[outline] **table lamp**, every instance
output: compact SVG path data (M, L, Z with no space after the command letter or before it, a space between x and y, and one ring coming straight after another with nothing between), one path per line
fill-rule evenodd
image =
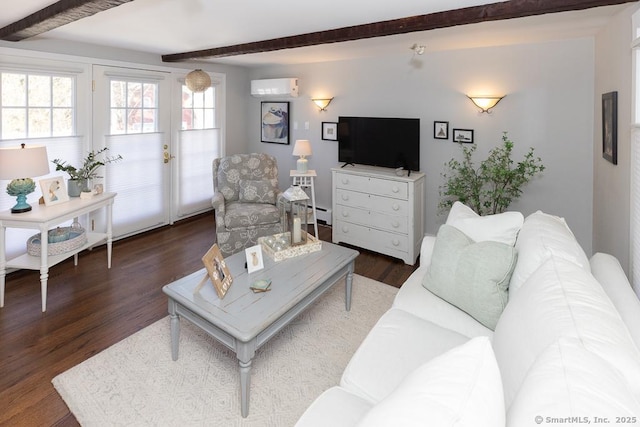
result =
M42 146L38 146L28 147L23 143L20 148L0 148L0 179L7 180L12 180L7 186L7 193L12 196L17 196L17 204L11 210L12 213L21 213L30 211L32 208L26 201L26 196L35 190L35 182L29 177L47 175L50 171L46 147Z
M297 162L297 173L308 173L308 160L304 157L312 155L312 152L310 142L307 140L296 140L294 147L293 154L295 156L300 156Z

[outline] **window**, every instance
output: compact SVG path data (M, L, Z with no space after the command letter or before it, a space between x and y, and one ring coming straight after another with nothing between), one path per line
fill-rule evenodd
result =
M1 132L0 139L5 140L9 139L54 137L75 135L75 77L41 74L6 72L0 72L0 87L1 99L0 120Z
M157 132L158 128L157 122L158 114L158 85L154 83L119 80L112 80L110 84L110 133L113 135Z
M181 117L182 119L181 130L193 130L212 129L216 127L215 118L215 85L202 92L192 92L184 83L182 86L182 112Z

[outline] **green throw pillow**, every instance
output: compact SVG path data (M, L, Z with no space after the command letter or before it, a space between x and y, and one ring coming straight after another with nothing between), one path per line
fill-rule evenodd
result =
M441 226L438 232L429 268L423 280L423 286L436 295L467 313L487 327L493 330L508 300L508 284L517 260L516 250L511 246L504 243L492 241L475 242L458 229L445 224Z

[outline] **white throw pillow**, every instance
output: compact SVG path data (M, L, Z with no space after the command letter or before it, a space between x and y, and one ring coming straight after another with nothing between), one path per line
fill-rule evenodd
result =
M488 337L478 337L431 360L410 373L392 393L371 409L359 423L357 427L403 427L414 426L499 427L505 425L505 411L499 370Z
M560 258L552 257L536 270L518 292L510 300L498 321L492 341L501 372L506 405L510 406L529 369L542 352L561 337L573 337L581 340L585 348L602 358L623 374L632 389L640 396L640 353L619 314L600 285L591 274L572 262Z
M576 338L561 338L540 355L529 371L516 397L507 414L507 425L522 427L552 424L552 418L582 420L578 424L602 425L635 425L640 422L640 404L618 371L605 361L587 350Z
M509 286L509 294L510 298L526 281L536 269L552 256L571 261L586 271L590 271L590 266L588 258L563 218L547 214L541 211L537 211L526 218L518 236L515 247L518 252L518 262L513 272Z
M481 216L467 206L457 200L451 208L447 218L446 224L457 228L476 242L487 241L498 241L512 246L515 244L518 233L523 224L524 218L520 212L505 212L500 214Z

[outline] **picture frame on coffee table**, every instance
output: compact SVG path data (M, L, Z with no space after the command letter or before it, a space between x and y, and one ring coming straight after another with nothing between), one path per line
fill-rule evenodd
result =
M247 266L247 272L250 274L256 271L258 271L264 268L264 263L261 244L259 244L245 249L246 260Z
M225 261L217 244L214 244L202 258L208 276L213 284L217 294L220 299L223 299L232 284L233 280L231 273ZM196 289L197 292L206 280L206 276Z
M290 145L289 134L289 102L279 102L263 101L261 104L261 141L263 142Z

